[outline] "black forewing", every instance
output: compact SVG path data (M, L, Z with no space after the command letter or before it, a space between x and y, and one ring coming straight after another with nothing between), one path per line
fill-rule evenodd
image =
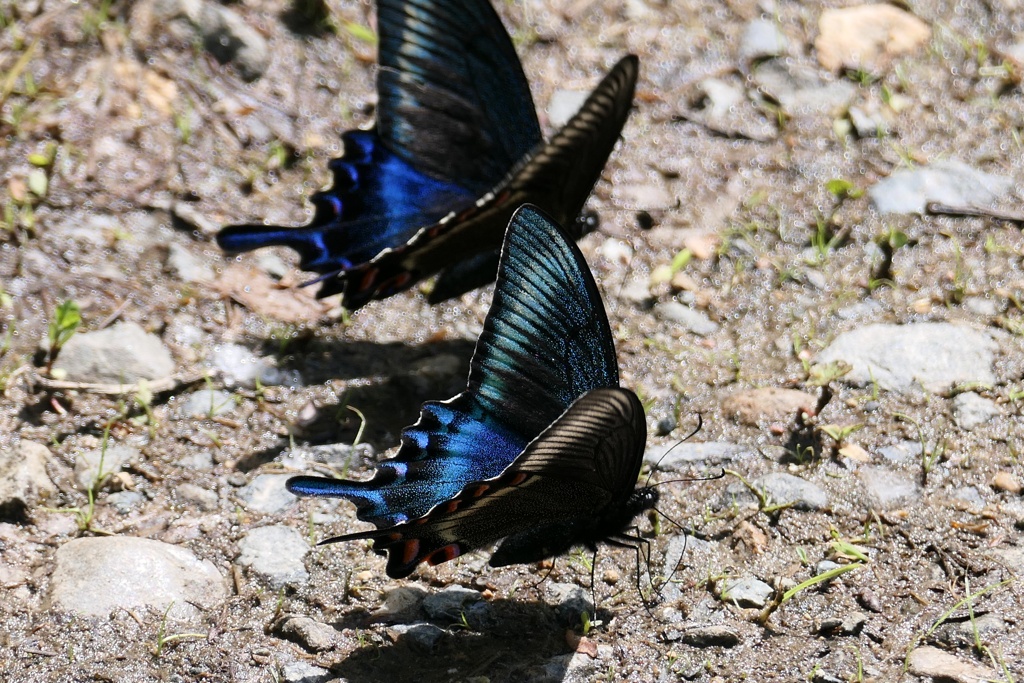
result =
M501 418L502 422L533 439L583 394L597 388L618 386L618 368L610 328L595 281L580 251L559 226L535 207L525 206L518 210L510 222L499 265L498 279L489 312L472 360L467 392L484 410Z
M377 131L388 147L418 169L439 178L452 179L481 194L496 185L521 158L532 150L542 139L529 86L509 36L488 0L378 0L379 53Z
M639 59L634 55L627 55L617 62L576 113L556 135L532 156L510 181L509 190L514 194L525 194L529 201L549 211L557 221L565 225L573 225L604 168L631 110L639 71Z

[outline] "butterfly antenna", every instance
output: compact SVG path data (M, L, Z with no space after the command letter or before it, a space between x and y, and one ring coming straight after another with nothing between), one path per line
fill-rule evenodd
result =
M670 480L662 481L655 484L651 487L663 486L662 485L679 482L695 482L710 481L720 479L725 476L726 472L723 467L718 475L705 477L687 478L681 478Z
M658 469L662 462L674 449L694 436L702 429L703 423L703 419L701 414L697 412L698 424L694 430L684 438L680 440L663 454L651 469L645 483L645 487L649 487L654 471ZM670 483L668 482L660 482L663 483Z

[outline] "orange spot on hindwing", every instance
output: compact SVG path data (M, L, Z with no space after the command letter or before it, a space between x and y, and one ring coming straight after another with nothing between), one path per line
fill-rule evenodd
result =
M416 539L412 539L405 542L402 547L402 562L407 565L412 563L418 557L420 546L420 542Z
M431 553L426 559L427 563L432 566L454 559L462 554L462 550L456 542L442 547Z

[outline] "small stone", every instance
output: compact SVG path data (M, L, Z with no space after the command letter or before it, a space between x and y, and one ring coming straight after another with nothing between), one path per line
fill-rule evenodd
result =
M864 466L857 472L866 493L862 501L871 508L888 509L919 498L921 493L919 486L914 482L895 472L884 469Z
M747 578L727 579L722 580L716 585L721 601L743 607L763 608L774 593L774 588L756 578L746 577Z
M213 270L208 264L204 263L188 249L176 243L170 243L167 264L168 269L181 280L186 283L197 282L208 282L213 280L215 276Z
M833 570L838 569L841 565L830 560L822 560L815 565L815 576L819 576Z
M108 329L95 332L82 332L75 335L63 346L53 368L63 373L68 380L79 382L117 384L133 384L143 379L150 380L163 378L172 375L175 370L174 360L158 336L148 333L136 323L128 322L116 324Z
M996 380L993 370L994 354L998 347L994 339L987 333L965 326L946 323L916 323L907 325L873 324L862 326L840 335L818 356L818 363L845 361L852 369L841 380L856 386L865 386L875 383L886 391L911 392L920 386L931 392L944 392L954 385L972 382L995 384Z
M906 440L898 443L885 446L878 449L878 453L887 460L894 463L905 462L921 458L922 444L918 441Z
M177 496L183 503L196 506L201 510L209 512L217 509L219 505L219 498L216 492L201 487L190 483L184 483L177 487L176 492Z
M260 268L270 276L278 280L282 279L291 269L289 265L277 254L270 252L264 252L257 255L257 262Z
M678 425L676 418L670 415L656 419L654 432L658 436L668 436Z
M915 51L929 40L931 35L931 28L918 18L894 6L882 4L874 4L838 9L827 9L823 11L819 20L819 35L815 42L818 59L822 66L832 71L843 69L874 71L887 66L894 57Z
M795 115L820 113L828 114L838 109L848 109L850 103L857 95L857 87L846 79L827 81L822 80L816 68L798 63L794 60L770 60L757 67L754 74L754 79L757 85L780 102L786 112Z
M222 344L215 351L211 360L213 368L219 372L226 386L240 386L248 388L255 388L258 382L264 386L300 386L302 382L301 375L296 371L281 370L275 367L271 359L258 357L245 347L237 344Z
M765 58L776 57L785 53L788 48L788 40L774 21L767 19L756 19L748 23L742 37L738 52L741 59L750 61Z
M980 316L994 317L1000 313L1000 304L994 299L982 296L967 297L963 302L963 306L970 312Z
M57 549L47 600L48 609L75 612L88 616L107 617L113 610L149 607L161 614L173 603L169 613L171 620L197 619L200 609L210 609L227 597L226 585L212 562L198 559L190 550L149 539L124 536L73 539Z
M188 395L181 407L181 412L183 416L202 418L210 418L230 413L236 406L233 395L223 390L205 388Z
M1024 39L1007 48L1004 52L1007 56L1015 62L1019 68L1024 68ZM1016 4L1019 0L1005 0L1006 3L1012 3Z
M795 421L799 413L814 414L817 398L810 394L796 390L771 387L765 387L736 393L726 398L722 403L723 412L728 417L742 424L757 426L764 422L783 422L790 423Z
M556 129L563 127L579 110L589 95L588 91L557 89L552 95L547 108L548 119L551 126Z
M647 282L640 280L634 280L625 284L618 292L618 298L623 301L633 304L642 309L646 309L652 305L654 298L650 291L650 288Z
M612 200L619 206L633 210L656 211L674 208L678 203L665 185L660 183L645 183L643 184L616 184L612 190Z
M999 471L993 478L991 482L992 488L998 491L1004 491L1016 494L1020 494L1022 490L1022 484L1013 474L1007 471Z
M273 525L254 529L239 541L239 555L235 563L249 568L265 577L274 590L290 585L300 585L306 583L309 577L304 565L303 558L309 550L309 546L300 534L292 528L282 525Z
M575 584L559 583L551 583L546 586L545 594L546 602L553 605L561 623L578 624L584 611L593 617L594 613L594 605L587 592Z
M719 328L718 324L710 319L706 314L675 301L670 301L654 305L654 316L663 321L680 324L686 331L699 336L707 336L715 333Z
M112 493L107 496L105 502L116 510L119 514L126 515L143 504L145 500L145 496L141 492L124 490Z
M328 683L339 680L328 670L301 660L296 660L282 664L281 671L281 679L286 683Z
M862 447L855 443L848 443L838 449L839 455L850 460L861 463L868 463L872 461L871 455Z
M427 594L426 590L417 585L398 585L386 589L382 606L373 612L374 621L397 621L412 615L418 611Z
M133 447L122 445L109 445L104 448L81 452L75 456L75 479L82 490L99 490L111 475L120 471L124 465L141 457L139 450Z
M46 473L45 465L50 456L50 450L44 445L24 440L13 448L0 451L0 520L22 520L28 508L56 493L56 488Z
M754 486L764 490L772 501L777 504L785 504L792 503L795 509L808 510L822 510L827 508L829 504L828 497L825 491L815 484L799 477L783 472L771 472L754 481Z
M297 501L297 497L288 491L284 484L292 475L270 474L260 474L238 492L238 497L246 508L253 511L271 514L282 511Z
M708 625L689 628L682 634L682 641L687 644L698 648L717 647L731 648L739 644L741 638L737 632L724 625Z
M422 607L430 618L437 621L459 621L466 605L472 603L480 601L482 597L478 591L468 589L458 585L451 585L441 591L427 595L422 601Z
M422 623L420 624L398 624L389 628L389 632L396 641L400 638L407 642L412 649L424 653L432 652L445 633L444 629L432 624Z
M928 202L936 202L956 206L966 206L990 204L1012 192L1014 181L1010 177L982 172L956 160L943 160L929 165L913 169L896 171L870 188L868 194L878 211L883 214L900 213L924 214Z
M1000 413L999 406L992 400L985 398L974 392L964 392L956 396L953 401L954 419L958 427L966 431L970 431L984 424Z
M891 131L890 121L883 111L878 106L853 106L848 110L850 120L858 137L864 138L889 135Z
M598 248L598 254L607 261L623 265L627 265L631 260L633 253L632 248L627 244L621 240L614 238L607 238Z
M990 641L997 640L1005 634L1007 627L1006 622L996 614L989 613L975 616L973 620L969 619L962 622L948 622L941 625L935 632L931 640L942 645L947 649L957 648L970 649L974 647L976 634L984 641Z
M755 456L758 452L749 446L724 442L717 442L697 443L685 442L680 444L663 444L652 446L645 451L644 462L652 466L657 465L659 470L671 470L695 464L717 465Z
M909 657L909 672L913 675L932 678L953 683L985 683L999 678L999 674L991 668L963 661L954 655L934 647L926 646L916 648Z
M738 105L745 101L746 96L742 87L738 84L715 78L709 78L701 82L700 87L707 99L704 111L709 122L719 123L728 118Z
M309 652L321 652L333 648L337 640L338 633L335 629L328 625L304 616L291 615L283 618L279 623L276 629L277 633L283 637L296 642Z
M867 588L863 588L856 594L856 598L859 604L866 609L876 613L882 613L883 607L880 600L874 592Z
M856 635L860 633L867 621L867 617L861 613L854 613L844 618L832 618L824 620L820 625L818 631L824 635L841 635L845 636Z

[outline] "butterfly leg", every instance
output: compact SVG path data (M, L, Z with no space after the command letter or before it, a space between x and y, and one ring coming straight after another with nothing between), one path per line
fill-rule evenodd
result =
M551 564L547 571L538 581L534 583L529 586L530 589L536 589L549 578L553 571L556 563L556 559L552 559Z
M644 598L641 584L641 556L644 556L652 591L654 594L660 590L654 586L654 577L651 565L651 542L639 535L639 526L633 526L626 529L627 533L622 533L604 540L607 544L619 547L629 548L635 551L635 585L637 592L645 606L649 611L649 602Z

